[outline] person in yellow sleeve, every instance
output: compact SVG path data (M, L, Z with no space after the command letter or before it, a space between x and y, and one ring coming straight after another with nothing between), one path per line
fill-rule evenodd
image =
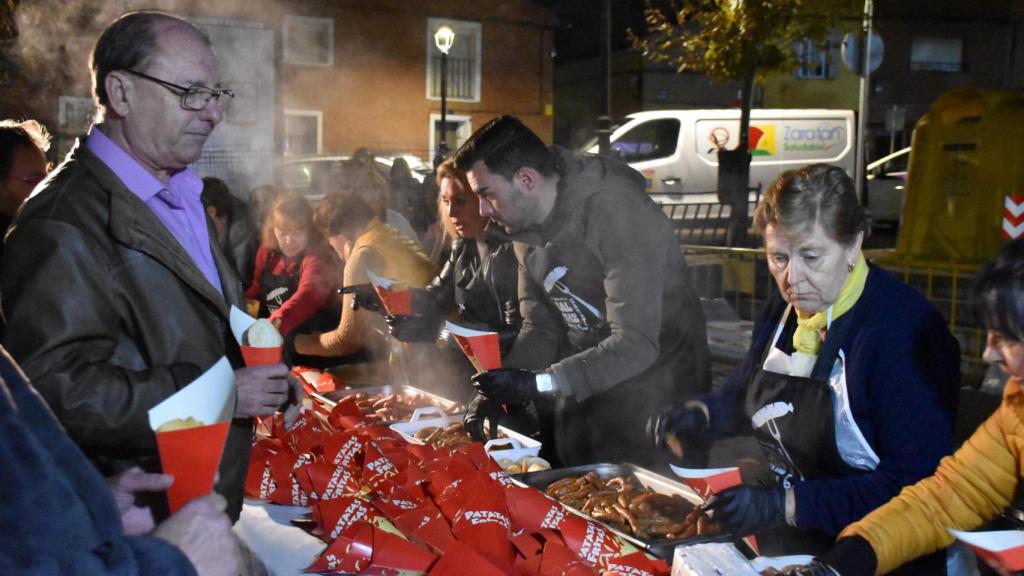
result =
M412 288L422 288L437 274L437 267L416 244L379 219L364 198L368 187L386 188L387 184L383 177L368 169L356 169L356 173L348 175L340 193L328 194L316 210L313 221L345 263L343 285L371 295L363 298L364 304L372 295L367 271L396 280ZM382 357L388 342L388 330L383 317L366 309L351 306L360 294L347 292L343 301L343 311L339 327L331 332L298 335L295 340L295 350L307 364L315 360L308 357L329 357L333 363L340 363L342 358L365 353L371 358Z
M983 360L997 364L1010 376L1000 406L953 455L943 459L934 475L902 490L899 495L843 531L834 547L809 565L789 567L781 573L790 576L848 576L886 574L916 558L951 545L954 539L947 529L968 530L976 529L999 514L1011 501L1024 473L1022 458L1024 446L1024 393L1020 384L1024 373L1024 238L1007 243L992 263L983 268L975 281L974 300L980 320L988 330Z

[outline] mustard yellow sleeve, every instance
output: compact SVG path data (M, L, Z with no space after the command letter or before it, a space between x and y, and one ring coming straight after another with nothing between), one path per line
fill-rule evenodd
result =
M312 338L296 338L296 351L301 354L315 356L345 356L361 351L366 344L366 335L369 312L363 309L351 310L354 294L344 294L341 319L337 329ZM343 286L351 286L370 282L366 271L377 258L374 249L362 247L354 250L345 266Z
M953 540L947 529L972 530L998 514L1010 501L1017 486L1020 473L1020 444L1023 431L1015 403L1023 400L1019 394L1005 398L999 407L954 454L943 459L934 475L902 490L898 496L845 529L839 538L858 535L866 539L875 551L878 561L878 574L885 574L913 559L950 545Z

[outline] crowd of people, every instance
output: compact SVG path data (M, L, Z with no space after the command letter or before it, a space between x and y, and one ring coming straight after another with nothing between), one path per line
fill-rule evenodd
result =
M1008 504L1020 479L1020 382L1024 369L1024 241L1011 241L977 279L975 297L988 336L985 358L1011 375L1002 406L954 455L953 432L960 381L958 344L938 311L918 293L866 259L860 249L871 222L842 169L820 164L785 173L770 187L755 212L775 290L757 320L748 354L723 383L712 390L704 314L670 221L645 191L644 177L619 160L549 147L519 119L504 115L486 123L437 168L430 201L400 158L386 179L365 149L354 154L315 206L304 196L260 186L244 201L223 182L191 171L233 93L221 86L216 56L203 30L169 14L143 11L124 14L103 31L90 56L95 122L48 178L48 133L36 122L0 122L0 225L6 229L0 272L3 347L0 358L0 488L7 497L0 509L0 573L259 574L259 565L230 529L240 513L255 417L283 413L287 424L301 411L303 389L288 367L385 362L394 347L445 346L443 320L497 333L503 368L472 373L465 359L453 380L430 390L469 403L465 429L480 441L503 425L540 438L554 466L626 461L664 472L670 464L706 467L711 443L733 435L753 435L768 462L763 475L716 494L705 506L713 520L735 536L757 534L766 554L816 553L813 564L786 568L787 574L966 574L971 560L952 547L947 528L975 529ZM237 401L214 492L170 514L163 493L175 480L161 471L147 412L224 357L233 365ZM247 368L228 324L232 306L270 320L285 339L284 362ZM389 315L370 285L372 274L398 281L413 293L409 314Z

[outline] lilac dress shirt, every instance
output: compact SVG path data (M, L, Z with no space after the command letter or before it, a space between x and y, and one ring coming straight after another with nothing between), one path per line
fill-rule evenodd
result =
M205 212L200 197L203 187L202 181L196 173L187 168L171 176L166 186L162 183L94 125L86 137L85 146L111 169L127 188L145 203L178 241L207 279L223 295L223 289L211 250Z

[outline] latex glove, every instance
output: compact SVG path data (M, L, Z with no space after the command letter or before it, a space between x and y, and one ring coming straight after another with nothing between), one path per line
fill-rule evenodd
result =
M168 474L148 473L136 466L106 480L114 498L126 535L133 536L142 535L154 529L155 523L151 509L147 506L140 506L136 501L136 496L141 493L166 491L173 483L174 477Z
M432 315L419 315L405 316L385 315L385 320L388 326L389 333L396 339L403 342L414 342L431 341L437 338L439 330L438 318Z
M697 442L709 426L708 418L701 404L696 402L691 402L684 405L670 408L648 420L647 427L648 436L656 447L670 450L675 457L682 459L686 445Z
M363 308L369 311L380 311L382 306L379 296L371 284L365 283L340 288L338 291L341 294L353 294L353 299L351 307L354 311Z
M464 428L475 441L486 441L485 426L485 421L493 438L497 438L499 424L505 413L501 403L488 399L478 394L470 403L463 422Z
M478 393L491 400L504 404L525 404L530 402L540 395L537 385L536 374L530 371L511 368L502 368L477 373L471 378Z
M843 576L831 566L817 559L811 563L806 565L793 565L787 566L780 570L767 570L760 573L767 576L771 575L786 576Z
M703 507L713 521L721 526L723 531L730 533L735 537L743 537L782 523L785 519L785 489L780 486L764 486L742 485L727 489L713 496Z

